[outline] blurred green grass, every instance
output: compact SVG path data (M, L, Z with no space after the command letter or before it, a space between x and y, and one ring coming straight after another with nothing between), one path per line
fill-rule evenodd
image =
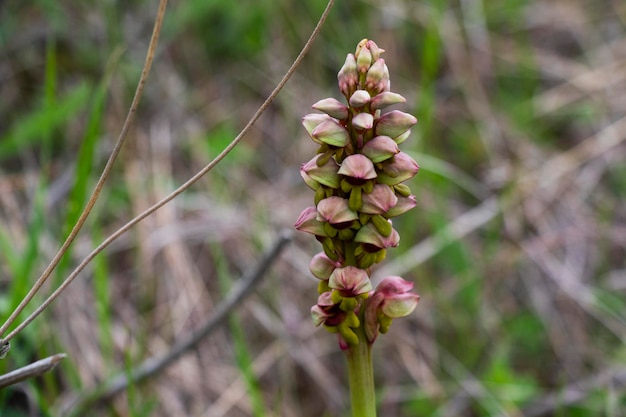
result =
M60 350L70 354L60 369L42 379L0 392L0 415L24 416L33 408L43 415L56 415L74 395L165 350L210 314L236 274L252 266L280 228L290 227L311 198L297 171L315 150L298 123L313 102L328 96L339 97L334 76L357 41L368 36L385 49L394 90L408 97L405 109L421 120L404 150L413 154L423 169L410 184L420 204L413 212L394 223L402 236L401 247L388 253L388 263L449 228L453 221L494 196L502 209L495 218L412 266L405 277L414 281L423 300L413 316L395 325L374 347L381 416L622 416L626 408L624 350L626 316L624 263L626 226L623 142L600 157L567 152L623 117L626 55L626 9L617 2L602 1L590 4L581 0L379 2L371 0L338 2L314 48L279 97L245 141L201 182L100 255L52 308L19 336L9 357L0 362L0 374ZM4 2L0 4L0 310L5 318L53 255L83 205L122 123L144 59L156 2L39 2ZM170 3L160 48L128 144L87 227L59 269L57 280L112 231L198 170L225 146L270 91L296 55L322 11L325 2L196 0ZM320 247L301 235L255 296L242 305L229 324L164 373L88 415L115 416L273 416L345 415L344 365L333 336L314 329L307 315L317 287L307 271L308 260ZM540 173L556 173L567 170L553 185L524 181ZM615 377L589 386L584 382L609 372ZM565 401L572 388L583 394L575 404ZM553 399L555 404L542 413L532 411ZM554 164L567 153L571 166Z

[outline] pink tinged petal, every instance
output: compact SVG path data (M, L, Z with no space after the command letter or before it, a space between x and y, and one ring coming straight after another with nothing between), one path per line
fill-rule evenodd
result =
M399 152L390 160L383 164L383 172L393 179L393 184L387 184L390 185L394 185L405 181L415 176L419 169L419 165L407 154L403 152ZM341 174L341 168L339 172Z
M375 215L378 214L384 214L397 204L398 198L389 186L382 184L376 184L371 193L363 193L362 198L363 204L360 210L362 213Z
M344 64L337 76L338 80L338 84L340 89L344 96L349 97L355 89L358 82L358 72L356 60L354 54L348 54Z
M359 180L367 180L376 178L377 176L375 168L371 160L364 155L360 154L353 154L344 159L338 172L339 174Z
M384 295L379 293L376 291L367 301L366 307L364 313L364 326L367 338L370 343L374 342L378 335L379 331L379 325L377 316L379 308L381 304L384 300Z
M390 92L383 92L378 94L371 99L370 105L372 110L377 110L382 109L394 104L404 103L407 100L401 95L396 93Z
M356 90L352 95L349 100L350 105L353 107L358 108L363 106L369 102L371 98L370 94L365 90Z
M412 290L414 286L413 282L405 280L401 277L397 276L389 276L384 278L383 278L376 288L376 292L382 294L386 296L397 294L401 294L406 293Z
M413 208L417 205L416 199L414 195L411 195L407 197L398 197L398 201L396 205L395 205L386 212L384 213L386 218L391 218L396 217L407 212Z
M347 266L347 267L335 269L331 275L329 281L329 287L339 291L342 296L347 297L353 297L362 294L368 293L373 290L369 276L365 270L352 266Z
M395 138L400 136L417 123L417 119L413 116L407 113L396 110L390 112L383 115L378 119L375 130L376 135L383 135Z
M346 119L348 116L348 107L343 104L337 100L333 98L326 98L315 103L312 108L323 112L334 118L339 119Z
M360 228L355 237L356 242L364 244L364 249L368 252L374 252L391 247L397 247L399 244L399 233L393 228L390 235L386 237L381 235L375 225L370 222Z
M300 174L307 186L308 186L313 190L315 191L319 189L320 185L320 183L309 176L304 169L304 165L303 165L300 170Z
M324 230L323 223L317 220L318 213L316 207L309 207L304 209L300 215L294 226L298 230L303 232L310 233L317 236L327 236Z
M319 295L317 302L317 305L323 308L327 309L335 305L335 303L332 299L331 292L329 291L323 293Z
M400 152L397 144L394 140L387 136L377 136L366 143L362 149L362 153L368 157L372 162L377 163L388 159L394 155Z
M381 88L380 92L390 92L391 90L391 85L389 73L387 66L385 64L384 70L384 74L383 79L380 84L382 85L382 90Z
M323 166L318 166L317 162L321 155L320 153L308 162L302 165L300 172L301 175L307 185L314 190L317 190L319 183L334 189L338 188L340 184L340 178L338 174L339 166L334 159L330 158L328 160Z
M388 318L397 318L404 317L413 312L417 305L420 298L419 295L412 293L404 293L386 297L381 306L381 310Z
M369 48L372 54L372 59L375 60L379 59L381 53L385 52L385 50L379 47L378 46L373 40L368 40L366 46L368 48Z
M326 322L326 321L330 316L330 315L317 305L314 305L311 309L311 316L315 326L317 327Z
M312 259L310 263L309 268L312 274L317 278L323 280L328 280L335 268L341 266L341 263L332 260L325 255L326 254L322 252L315 255Z
M365 85L368 90L373 91L377 93L383 92L389 80L389 72L384 60L385 59L380 58L374 62L369 69L366 76Z
M326 121L332 121L333 119L329 116L325 114L307 114L302 119L302 123L305 129L312 139L321 145L321 142L317 141L312 135L313 130L320 124Z
M349 142L349 135L346 129L333 119L331 119L321 123L313 129L311 135L315 142L316 141L337 147L345 147Z
M374 118L372 114L368 113L360 113L353 117L351 124L354 128L358 130L362 130L371 129L374 123Z
M337 196L332 196L319 201L317 208L317 219L323 222L327 222L333 225L352 221L358 219L358 214L350 209L348 205L348 200Z

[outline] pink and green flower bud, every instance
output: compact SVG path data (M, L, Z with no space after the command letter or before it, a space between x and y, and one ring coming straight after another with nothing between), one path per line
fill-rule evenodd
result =
M400 136L417 123L417 119L413 116L407 113L396 110L394 110L381 116L376 123L375 131L376 135L384 136L388 136L394 139Z
M372 64L373 60L372 52L368 44L368 40L364 39L359 44L355 53L357 68L360 73L366 73Z
M391 218L396 217L407 212L412 209L417 205L416 199L414 195L411 195L407 197L399 197L396 205L392 208L387 211L384 215L387 218Z
M352 119L351 123L353 127L357 130L363 130L372 129L374 122L374 118L372 114L368 113L359 113Z
M327 187L335 189L339 188L340 184L340 178L338 173L339 165L331 158L327 159L326 163L321 166L318 165L319 159L323 155L319 154L301 167L300 172L301 176L307 185L313 190L317 190L321 184Z
M407 316L414 311L421 296L413 293L407 293L405 294L397 294L386 298L382 305L381 309L385 316L393 319Z
M348 111L348 107L343 104L337 100L333 98L328 98L318 101L311 107L317 110L321 111L334 118L341 120L347 119L349 113Z
M389 82L389 72L384 60L385 59L380 58L374 62L369 69L365 80L365 86L367 90L377 95L378 94L385 91L385 89Z
M381 53L385 52L385 50L381 48L373 41L365 38L360 41L357 45L355 55L360 54L362 49L364 48L369 50L372 56L372 60L377 60L380 56Z
M315 128L322 123L326 121L332 121L333 119L329 116L325 114L306 114L302 119L302 124L309 135L316 143L321 144L323 143L314 138L312 133Z
M419 165L407 154L403 152L400 152L392 158L382 164L382 171L377 179L379 183L388 184L386 185L394 186L414 177L417 173L419 169Z
M348 200L337 196L333 196L320 201L317 207L317 220L321 222L326 222L334 226L340 225L344 225L358 219L358 214L350 209L348 205Z
M359 78L356 60L355 56L352 54L348 54L344 64L337 76L339 88L340 90L346 98L349 98L356 89L358 82Z
M376 136L365 144L362 149L362 153L370 159L374 163L378 163L386 160L390 158L394 155L400 152L398 145L394 140L387 136Z
M361 243L362 247L365 252L373 253L390 247L397 247L399 244L399 235L396 230L392 228L392 230L389 236L383 236L375 225L371 223L368 223L360 228L355 237L355 242Z
M411 292L414 286L412 282L407 281L400 277L396 276L391 276L383 279L376 289L376 293L383 294L383 299L378 308L380 321L380 313L390 319L400 318L407 316L414 311L420 299L419 295ZM383 326L381 322L381 332L385 333L389 325Z
M404 280L404 279L398 276L390 276L381 280L376 289L377 292L382 294L386 297L397 294L402 294L410 292L413 289L414 285L412 282Z
M376 215L377 214L385 214L398 203L398 198L389 186L382 184L376 184L370 193L363 194L362 199L362 206L360 210L361 213Z
M370 108L373 110L378 110L383 109L391 105L402 103L406 102L406 99L401 95L396 93L390 92L381 92L372 98L370 102Z
M378 47L378 46L374 41L366 39L362 39L357 46L355 54L358 63L360 58L363 63L364 70L359 69L361 72L365 72L370 67L371 63L379 59L380 54L384 52L384 49Z
M336 261L331 260L325 253L321 252L313 257L310 263L309 268L312 274L317 278L321 280L328 280L334 269L341 266L341 263Z
M350 138L346 129L333 119L331 119L321 123L314 128L311 135L314 141L336 147L344 147L350 142Z
M343 268L336 268L332 273L329 279L329 287L337 291L343 297L355 297L362 294L366 294L373 290L369 276L365 270L352 266L348 266Z
M311 317L315 326L317 327L326 322L326 320L331 316L319 306L315 305L311 307Z
M362 184L368 180L376 178L377 174L374 166L371 160L364 155L360 154L355 154L349 156L343 160L339 169L338 173L347 177L348 181L353 184Z
M302 211L294 226L297 230L315 235L323 237L328 236L324 230L324 223L317 219L318 215L316 207L308 207Z
M331 292L325 292L320 294L316 305L311 308L311 316L316 326L323 324L326 326L336 326L346 320L347 314L339 309L337 305L332 301Z
M383 279L367 302L364 314L364 323L366 335L370 344L375 340L379 332L386 333L393 319L407 316L413 311L417 305L420 298L419 295L410 292L414 284L396 276L391 276Z
M355 108L359 108L369 103L371 99L371 97L369 93L365 90L356 90L350 97L349 102L351 106Z

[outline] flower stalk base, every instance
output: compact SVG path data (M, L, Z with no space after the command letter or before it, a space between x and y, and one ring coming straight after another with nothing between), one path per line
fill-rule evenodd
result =
M372 344L368 343L363 327L359 327L355 332L359 340L358 344L352 345L345 351L348 364L349 383L352 412L352 417L376 417L376 403L373 373L373 365L371 353Z

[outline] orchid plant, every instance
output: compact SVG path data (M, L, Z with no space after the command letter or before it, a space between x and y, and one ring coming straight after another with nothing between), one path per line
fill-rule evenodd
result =
M411 127L417 123L415 116L396 110L382 113L389 106L407 101L399 94L391 92L388 68L380 56L384 51L373 40L364 39L358 44L354 54L348 54L345 63L338 74L338 86L348 104L333 98L322 99L311 107L323 113L303 116L303 124L310 137L319 147L316 155L301 167L300 173L305 182L315 193L313 206L305 209L296 222L295 229L313 234L324 249L312 258L309 271L319 280L317 303L310 309L314 323L337 335L340 348L347 354L353 417L372 417L376 415L371 348L379 334L387 332L393 319L406 316L414 310L420 297L411 291L414 284L396 276L385 277L374 290L370 277L372 266L384 260L387 248L399 246L399 234L393 227L392 219L414 208L417 200L405 182L417 174L419 166L410 156L399 150L399 145L409 137Z

